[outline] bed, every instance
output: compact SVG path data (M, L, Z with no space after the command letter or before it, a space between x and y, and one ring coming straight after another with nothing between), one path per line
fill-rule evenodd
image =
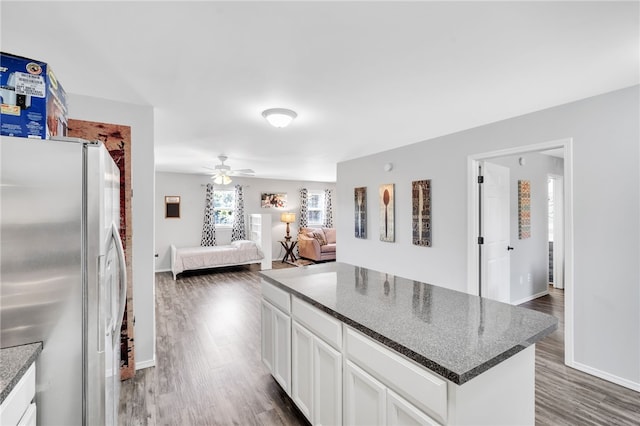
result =
M234 241L228 245L205 247L197 246L180 248L171 244L171 269L175 281L178 274L188 270L195 270L257 263L261 263L261 270L271 269L272 256L271 227L271 214L250 214L248 218L248 229L247 236L251 239Z
M205 247L189 247L181 248L171 245L171 268L174 280L176 280L178 274L188 270L195 270L238 265L242 265L256 263L261 263L264 255L261 249L254 241L244 240L232 241L229 245Z

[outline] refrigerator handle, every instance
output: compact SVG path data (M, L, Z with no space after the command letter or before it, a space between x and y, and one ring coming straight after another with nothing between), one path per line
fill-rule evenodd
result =
M104 313L103 301L105 297L105 286L104 282L105 276L104 270L105 266L105 255L101 255L97 257L98 263L98 276L97 307L97 337L98 335L97 344L97 351L100 353L104 352L104 339L103 335L104 331L109 331L103 329Z
M121 287L120 288L120 305L118 311L118 315L112 337L114 344L120 336L120 329L122 325L126 303L127 291L127 285L126 266L125 255L122 241L117 227L115 223L112 223L111 231L113 240L115 241L120 266L119 270Z

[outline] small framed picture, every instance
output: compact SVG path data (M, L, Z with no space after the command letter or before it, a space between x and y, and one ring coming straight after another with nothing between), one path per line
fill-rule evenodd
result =
M287 207L287 193L261 193L261 208L281 208L283 209Z
M165 218L180 218L180 196L165 196Z

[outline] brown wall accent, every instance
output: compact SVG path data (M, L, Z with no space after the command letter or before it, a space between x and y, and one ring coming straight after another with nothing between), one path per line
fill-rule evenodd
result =
M120 228L124 246L128 281L127 298L125 312L121 332L121 375L122 381L135 376L135 367L133 326L134 320L132 294L132 223L131 200L132 195L131 184L131 126L95 122L73 119L68 119L68 136L80 138L92 141L98 140L104 143L120 170L121 178L120 213Z

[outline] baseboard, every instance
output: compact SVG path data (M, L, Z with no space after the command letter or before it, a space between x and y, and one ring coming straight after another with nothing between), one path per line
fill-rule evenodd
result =
M171 272L171 269L170 268L167 268L163 269L156 269L155 271L156 273L163 272Z
M640 393L640 383L634 382L594 368L574 361L571 363L567 363L567 366L607 381L624 387L635 391Z
M155 359L151 359L151 360L136 362L135 367L136 371L139 370L151 367L155 367L156 363Z
M519 305L526 302L530 301L549 294L549 293L548 289L542 292L529 296L511 303L513 305Z

